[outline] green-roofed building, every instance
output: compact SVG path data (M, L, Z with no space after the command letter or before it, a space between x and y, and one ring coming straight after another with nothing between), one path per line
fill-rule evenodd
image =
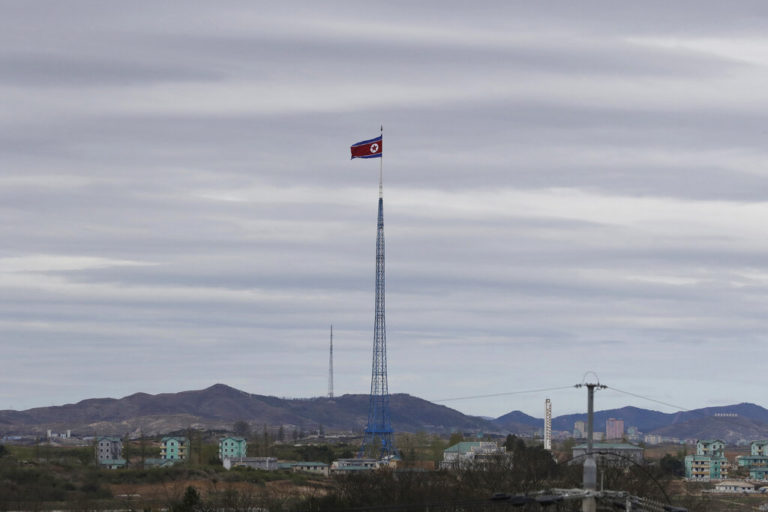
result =
M386 465L386 463L374 458L342 458L336 460L330 465L330 473L346 473L364 471L370 471L378 469Z
M99 464L101 467L109 469L119 469L124 468L128 465L126 459L119 458L121 459L105 459L100 461Z
M760 440L758 441L753 441L751 444L751 455L756 456L768 456L768 440Z
M440 469L454 469L476 464L485 464L496 458L506 455L506 449L498 446L495 442L474 441L476 442L461 442L451 446L443 451L443 459L440 465Z
M697 440L696 447L696 455L706 455L718 457L724 457L725 442L721 440Z
M768 467L768 441L760 440L762 441L753 441L751 444L750 454L736 457L736 460L738 467L742 467L752 469Z
M760 455L745 455L736 457L736 460L738 467L753 468L764 467L768 466L768 456Z

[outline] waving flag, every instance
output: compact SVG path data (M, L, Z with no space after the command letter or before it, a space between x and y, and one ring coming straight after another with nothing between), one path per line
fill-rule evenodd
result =
M380 136L373 139L357 142L351 146L351 159L358 158L378 158L382 157L383 136Z

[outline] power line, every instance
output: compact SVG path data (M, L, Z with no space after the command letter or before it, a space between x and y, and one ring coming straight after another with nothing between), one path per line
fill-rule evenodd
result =
M556 387L513 391L488 394L443 398L444 399L430 400L435 403L488 398L526 394L532 394L569 389L573 389L578 386L569 385ZM650 397L616 388L612 386L604 386L608 389L623 394L659 404L684 412L708 416L701 412Z
M694 410L648 397L634 393L629 392L621 390L611 387L606 387L620 393L639 398L656 403L679 410L679 411L688 413L697 416L701 418L706 418L711 416L711 415L701 410Z
M606 386L607 388L620 393L639 398L677 409L683 412L695 412L690 409L686 408L673 404L662 401L634 393L626 391L621 390L611 386Z
M444 402L462 400L485 398L523 394L547 392L574 388L574 386L571 385L565 386L558 387L527 390L504 392L491 394L457 397L447 398L436 400L432 400L432 402Z

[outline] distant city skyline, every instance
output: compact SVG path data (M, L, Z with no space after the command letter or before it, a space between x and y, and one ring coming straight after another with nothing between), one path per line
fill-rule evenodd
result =
M468 414L496 417L516 409L541 418L549 396L554 416L585 411L586 393L573 387L591 370L610 388L596 393L596 410L632 405L666 412L745 402L768 405L754 381L768 352L768 158L764 134L768 127L767 6L761 2L613 2L388 2L368 10L343 2L132 2L130 11L116 3L86 0L25 2L10 0L0 21L0 131L0 209L3 243L0 252L0 326L4 370L0 376L0 410L74 403L89 398L202 389L219 382L256 394L296 397L324 396L328 388L328 325L334 325L334 394L366 394L370 388L373 329L378 161L349 161L350 144L377 136L383 123L386 144L383 160L387 255L387 351L389 392L409 394L440 403Z

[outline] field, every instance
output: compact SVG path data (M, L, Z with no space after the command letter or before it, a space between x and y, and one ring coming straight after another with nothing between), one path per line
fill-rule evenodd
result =
M167 510L174 512L190 512L194 510L267 510L271 512L365 510L379 506L382 510L439 510L459 504L468 512L483 507L494 493L533 494L553 488L575 488L581 485L581 466L566 464L568 452L564 450L558 454L559 463L537 443L528 444L515 437L507 440L511 458L500 459L480 468L469 468L458 471L434 471L435 456L451 441L415 436L403 442L405 459L399 471L385 471L323 477L286 471L267 472L241 468L226 471L215 457L214 445L203 446L196 461L165 468L141 468L141 456L155 456L153 443L129 445L133 467L117 470L102 469L94 464L92 447L12 446L5 448L0 460L0 512L10 510ZM678 476L685 447L670 445L651 447L646 453L649 464L624 469L599 468L599 481L606 489L621 490L657 501L687 507L690 512L717 512L723 510L753 510L768 502L768 495L714 495L706 491L713 485L687 483ZM352 446L343 443L334 445L278 445L270 447L270 454L297 460L329 460L351 453ZM550 510L578 510L576 503L559 504Z

